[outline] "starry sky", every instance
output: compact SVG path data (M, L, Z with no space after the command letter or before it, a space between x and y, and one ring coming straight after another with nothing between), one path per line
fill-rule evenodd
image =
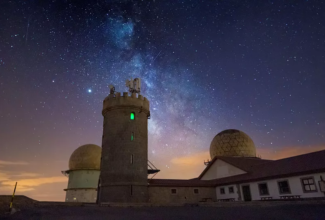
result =
M156 178L195 178L204 168L203 161L209 158L209 147L214 136L223 130L231 128L242 130L252 138L257 148L257 153L263 158L275 159L318 150L325 149L325 6L322 1L301 1L195 0L101 0L93 1L61 0L37 1L7 0L0 3L0 194L11 194L15 181L18 181L17 193L26 195L39 200L64 200L67 178L61 174L61 170L67 170L69 157L78 146L89 143L101 145L103 118L101 114L102 101L109 93L109 85L114 84L117 92L126 92L125 79L140 77L142 81L142 94L150 100L151 118L149 122L149 158L161 171Z

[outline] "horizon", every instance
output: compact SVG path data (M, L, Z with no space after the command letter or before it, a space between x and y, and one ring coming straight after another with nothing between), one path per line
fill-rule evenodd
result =
M255 143L257 154L267 159L277 159L325 149L325 82L324 77L325 61L325 22L324 3L315 1L276 2L252 1L177 1L173 0L157 1L152 0L144 1L127 0L119 1L31 1L15 0L0 2L0 194L11 194L16 181L18 181L17 194L27 195L38 200L59 200L63 202L68 180L60 171L67 169L70 155L79 146L89 143L101 146L103 128L102 104L104 99L110 92L109 85L114 85L117 92L127 91L125 80L136 77L141 78L141 94L150 101L150 117L148 121L148 158L161 172L154 178L193 178L203 171L203 161L209 159L209 146L214 136L225 129L237 129L246 133Z

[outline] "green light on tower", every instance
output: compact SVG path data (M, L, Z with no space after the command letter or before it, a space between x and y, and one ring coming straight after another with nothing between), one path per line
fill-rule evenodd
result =
M132 112L130 115L130 119L133 120L135 119L135 114Z

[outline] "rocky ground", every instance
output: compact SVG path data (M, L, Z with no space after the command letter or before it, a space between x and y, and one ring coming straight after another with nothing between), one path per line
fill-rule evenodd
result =
M191 206L167 207L109 207L87 206L77 206L47 205L28 207L21 207L19 211L11 215L0 214L0 220L8 219L27 220L31 219L36 220L84 220L88 219L95 220L107 219L112 220L119 219L146 220L179 220L202 219L207 220L211 219L215 220L219 219L232 220L248 219L250 220L261 219L265 220L269 219L300 220L325 220L325 207L324 203L307 203L287 202L283 203L262 202L258 203L251 203L250 205L234 203L222 205L193 207Z

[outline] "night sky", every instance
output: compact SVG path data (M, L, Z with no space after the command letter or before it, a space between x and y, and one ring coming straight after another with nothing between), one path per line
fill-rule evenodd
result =
M14 181L18 181L17 193L41 200L63 200L68 179L61 174L61 170L68 170L68 158L78 146L89 143L101 145L103 118L101 114L103 100L109 93L109 85L114 84L117 92L126 92L125 79L140 77L142 81L142 94L150 100L151 118L149 122L149 158L161 171L156 178L196 178L204 168L203 159L209 159L210 142L217 133L230 128L242 130L252 138L256 145L258 155L272 159L325 149L325 9L323 1L293 1L193 0L81 1L64 0L38 1L2 0L0 5L0 194L10 194L14 186Z

